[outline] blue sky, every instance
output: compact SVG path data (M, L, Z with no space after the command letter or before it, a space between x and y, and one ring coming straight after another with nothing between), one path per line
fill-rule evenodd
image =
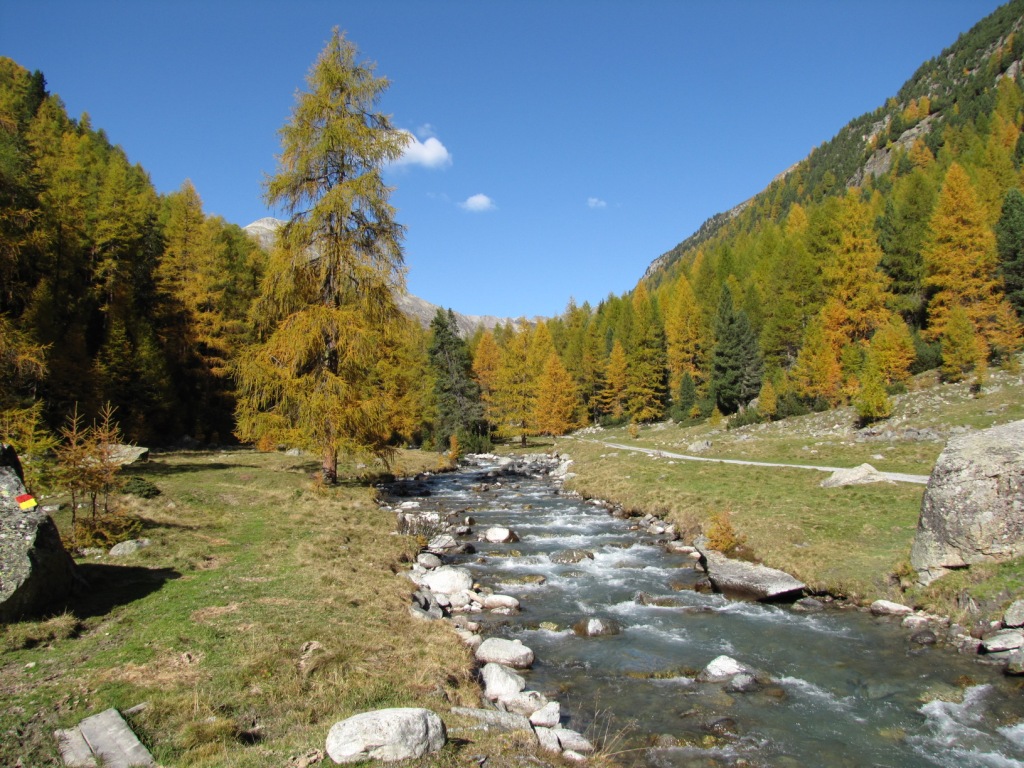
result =
M868 0L861 2L770 0L544 0L270 2L221 0L5 0L0 7L0 54L45 74L50 92L60 94L73 117L88 111L94 124L149 172L159 192L171 192L191 178L207 210L241 226L272 213L262 201L262 179L274 171L278 129L287 121L294 96L334 26L338 26L393 84L379 106L420 142L409 163L387 171L400 221L408 227L405 252L410 292L459 312L516 317L559 314L570 298L593 303L631 289L652 260L694 232L706 218L753 195L851 119L882 104L921 65L1001 4L993 0Z

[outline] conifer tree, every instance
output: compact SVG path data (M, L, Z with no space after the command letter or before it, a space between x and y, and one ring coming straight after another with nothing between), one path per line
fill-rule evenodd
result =
M672 391L677 391L684 375L689 374L692 380L698 378L703 367L704 346L707 342L708 333L702 326L703 317L689 281L683 273L678 279L670 296L670 301L665 313L665 332L667 361L670 374L669 381Z
M1020 318L1024 316L1024 193L1015 187L1008 191L1003 201L1001 216L995 228L1000 271L1005 284L1006 296Z
M808 327L803 344L792 369L791 374L794 390L799 396L809 400L821 400L834 406L842 401L842 371L839 363L837 350L827 339L821 318L814 319Z
M624 347L617 339L613 344L604 373L604 384L600 392L599 399L601 412L609 416L615 421L619 421L624 417L626 412L628 376L628 362Z
M758 397L758 411L766 419L771 420L775 417L778 411L778 396L775 388L771 380L766 377L763 382Z
M534 418L536 397L535 377L529 366L530 340L531 335L526 321L521 321L519 329L509 337L503 349L493 396L493 405L497 434L508 439L518 439L524 447L527 443L528 436L536 433Z
M538 382L534 421L538 433L554 436L565 434L576 426L576 416L579 406L579 397L575 383L565 368L557 354L553 351L546 362Z
M665 413L667 389L667 366L663 331L653 303L642 281L634 291L631 303L633 311L633 325L627 355L628 362L626 395L627 399L627 410L633 423L644 423L660 419Z
M471 375L472 364L467 346L459 334L456 320L453 311L439 308L431 323L431 337L428 349L429 362L434 375L434 398L437 415L434 431L435 449L439 451L447 450L453 436L457 438L459 445L466 447L474 444L482 431L483 410L480 398L480 388Z
M962 307L954 306L948 314L947 321L941 338L942 348L942 363L940 371L943 380L949 382L961 382L969 372L984 364L983 343L967 313Z
M488 330L482 334L478 343L473 357L472 368L475 379L479 387L486 417L493 429L496 423L494 408L494 398L500 362L500 350L492 332Z
M886 305L890 298L887 277L879 268L882 257L871 222L870 208L851 192L844 199L840 210L839 229L839 240L832 258L823 270L827 297L842 307L845 314L841 328L831 329L842 333L846 343L853 341L864 341L879 327L888 320L890 313Z
M758 347L757 340L752 331L744 311L734 309L731 290L726 285L722 291L714 328L716 341L712 357L711 383L718 407L723 414L733 413L754 398L760 389L763 364Z
M861 423L866 424L882 419L888 418L892 412L892 405L885 388L885 384L881 373L873 355L869 351L860 375L860 384L859 389L854 399L854 404Z
M923 324L925 300L923 283L924 269L922 252L928 230L928 223L933 211L936 196L932 183L924 172L917 170L904 179L886 202L884 214L878 220L878 238L883 254L880 265L891 280L892 308L901 314L907 322L919 327Z
M356 48L335 30L307 77L308 90L299 93L290 120L281 131L282 148L277 171L266 183L267 203L284 206L290 218L280 232L253 314L262 338L242 356L237 368L239 395L237 435L244 440L273 444L280 441L320 451L324 481L336 482L338 452L367 453L387 461L391 457L389 408L393 407L376 388L381 347L396 343L394 331L398 316L393 292L403 289L402 226L396 222L381 168L400 156L409 137L376 110L376 102L389 83L374 73L374 65L358 61Z
M910 370L915 358L915 349L910 331L906 323L896 314L888 323L877 330L870 342L871 356L886 385L905 382L910 378Z
M932 292L928 307L928 327L924 335L930 340L944 337L951 312L956 306L962 309L987 345L991 343L1001 315L999 306L1005 299L997 269L996 246L995 238L985 219L984 212L978 203L968 176L959 164L953 163L948 170L935 212L931 220L932 241L926 252L926 284ZM1019 337L1019 331L1011 329L1009 335Z

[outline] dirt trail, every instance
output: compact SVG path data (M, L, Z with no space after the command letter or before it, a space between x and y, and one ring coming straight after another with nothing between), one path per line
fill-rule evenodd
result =
M830 473L849 468L810 465L777 463L706 457L668 452L663 450L645 448L590 439L584 441L617 449L643 453L661 458L666 458L689 461L722 463L727 464L750 466L806 469ZM927 475L921 475L887 472L879 472L880 476L885 480L926 485L929 479ZM583 438L572 438L583 440Z

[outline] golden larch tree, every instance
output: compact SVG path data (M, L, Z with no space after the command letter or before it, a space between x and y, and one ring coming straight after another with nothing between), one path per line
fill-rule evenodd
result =
M930 221L931 239L924 253L926 277L925 285L932 293L927 307L928 326L923 335L930 340L943 338L953 309L960 306L987 345L1015 343L1014 336L1019 336L1019 330L1009 328L1009 339L995 337L1007 334L1000 319L1008 316L1000 305L1006 302L1002 281L999 276L994 234L977 199L967 174L959 164L953 163L948 170L935 212Z
M538 433L554 436L565 434L577 426L575 418L580 406L580 400L575 382L567 371L557 353L551 352L538 381L534 421Z
M240 439L270 445L285 443L319 451L324 481L336 482L339 452L368 454L387 461L391 456L392 401L380 385L382 350L400 343L395 329L400 317L393 294L405 287L401 243L404 228L396 222L382 174L383 166L400 157L409 138L374 106L389 82L375 75L375 65L357 60L357 50L336 28L307 77L308 91L299 92L290 120L280 131L282 146L277 172L266 181L265 197L271 206L282 206L290 217L279 233L252 315L261 339L242 355L235 372L238 385L237 432Z

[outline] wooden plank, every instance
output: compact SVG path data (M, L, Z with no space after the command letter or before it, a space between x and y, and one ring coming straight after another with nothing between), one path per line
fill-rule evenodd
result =
M111 708L82 721L78 727L93 753L102 760L105 768L131 768L137 766L148 768L155 768L156 762L115 708Z

